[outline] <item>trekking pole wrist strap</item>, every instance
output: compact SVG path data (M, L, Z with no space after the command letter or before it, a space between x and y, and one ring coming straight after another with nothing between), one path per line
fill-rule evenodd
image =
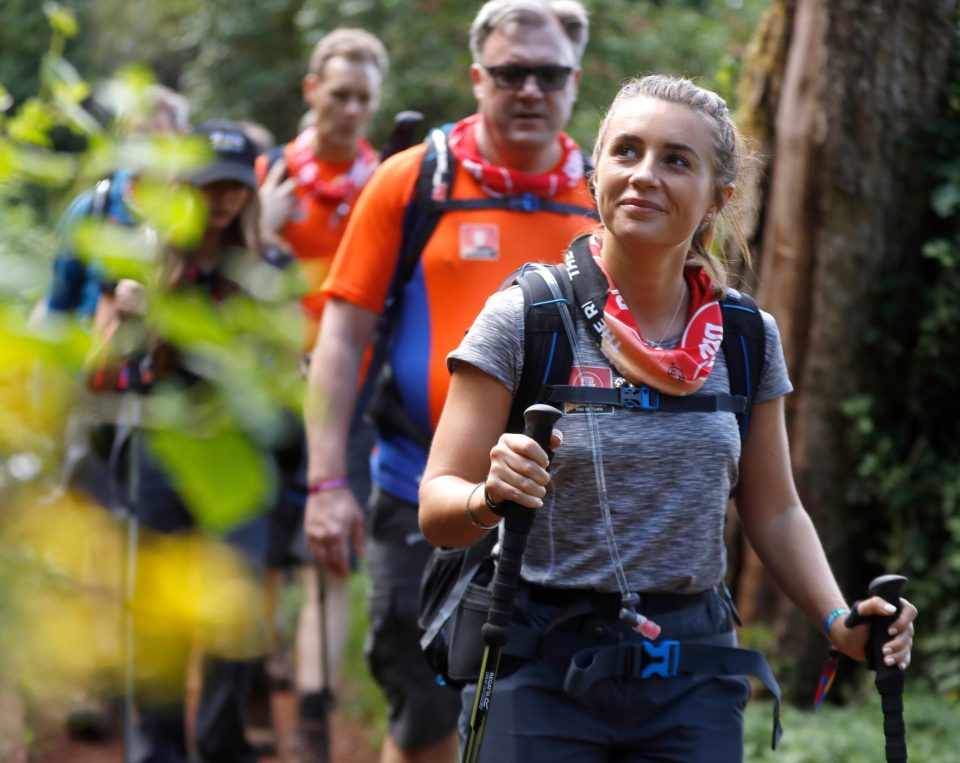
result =
M485 504L488 509L499 517L504 517L505 515L502 505L502 502L494 502L487 491L484 483L483 495Z
M471 523L476 527L484 531L489 531L495 529L500 523L502 516L498 514L498 519L493 525L484 525L474 513L471 506L474 496L479 489L486 484L482 480L473 487L468 496L465 506L465 511ZM486 491L484 486L484 494L486 499Z

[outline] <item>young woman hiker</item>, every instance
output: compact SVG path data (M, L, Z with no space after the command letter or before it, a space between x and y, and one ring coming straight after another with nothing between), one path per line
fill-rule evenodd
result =
M722 595L725 564L723 529L728 498L732 492L747 537L780 587L841 652L862 660L869 629L844 627L849 607L830 570L825 553L791 478L783 399L791 390L775 320L762 312L765 353L745 435L733 411L637 411L614 405L598 408L569 404L552 437L553 459L525 435L504 433L523 365L524 305L519 288L496 293L449 361L453 379L421 485L420 524L430 543L445 546L471 545L499 525L498 505L508 500L538 512L525 550L514 628L539 631L534 647L504 660L491 703L481 761L740 761L743 753L742 713L749 696L749 683L730 666L730 655L758 655L736 648L731 608ZM729 395L728 366L721 348L726 277L723 260L710 254L710 239L720 216L734 216L732 200L743 157L742 144L722 98L683 79L651 75L624 85L599 128L593 187L602 223L597 231L572 243L566 265L576 300L576 375L604 388L632 387L665 400ZM909 665L916 608L904 600L884 649L886 663L904 669ZM889 615L892 609L879 596L859 603L861 615ZM646 617L661 629L656 641L647 641L636 627ZM602 286L592 314L580 291L591 283ZM473 703L475 686L463 689L462 730Z

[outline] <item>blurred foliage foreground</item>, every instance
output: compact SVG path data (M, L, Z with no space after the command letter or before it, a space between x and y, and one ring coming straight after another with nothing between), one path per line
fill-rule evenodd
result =
M205 227L205 208L196 190L175 181L207 160L202 147L182 137L121 137L92 118L83 106L91 89L61 55L66 38L77 31L71 14L51 3L46 8L53 31L53 43L43 62L40 92L9 115L11 100L0 86L0 514L0 686L34 698L65 696L69 688L130 678L124 660L131 643L139 666L158 689L184 678L169 646L183 641L222 656L242 656L264 651L263 607L257 578L222 536L263 513L274 496L277 476L273 449L298 424L302 382L298 369L301 337L293 277L264 265L235 275L245 292L216 309L193 294L168 291L158 276L163 251L170 245L189 250ZM48 283L56 242L42 222L57 215L59 204L122 166L138 176L135 202L142 224L130 230L89 218L70 233L70 245L83 260L96 261L111 278L134 278L147 286L149 306L140 331L171 344L199 383L187 387L159 384L145 397L131 393L92 394L86 384L91 354L98 342L84 322L30 318ZM74 448L83 451L91 423L106 421L130 428L167 472L195 520L195 532L154 536L131 520L129 494L117 488L109 510L72 491L65 473ZM118 112L136 115L152 77L134 67L103 86ZM82 154L57 151L52 136L65 133L81 137L88 147Z

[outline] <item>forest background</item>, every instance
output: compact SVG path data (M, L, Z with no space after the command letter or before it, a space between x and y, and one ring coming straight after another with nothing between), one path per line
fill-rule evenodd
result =
M906 593L923 611L910 682L942 700L950 715L960 700L960 210L960 32L956 0L837 0L597 0L588 3L592 25L579 101L568 132L590 147L600 116L624 77L655 70L691 76L727 97L758 152L758 176L751 193L754 268L741 267L743 282L779 320L794 385L788 412L797 481L849 598L861 598L871 577L890 570L910 577ZM27 324L27 314L48 285L56 221L73 195L131 156L106 128L110 115L89 96L118 90L132 98L153 78L189 97L193 118L223 116L259 121L281 141L290 139L303 112L299 85L312 43L335 25L363 26L384 39L393 65L371 137L379 145L398 110L418 109L430 126L457 119L474 108L468 82L467 28L479 4L420 0L265 0L247 5L217 0L169 0L163 4L97 0L42 4L29 0L6 0L0 10L0 323L0 494L6 507L37 509L57 480L66 414L82 395L76 382L90 339L77 325L41 332ZM289 344L289 334L266 332L249 316L212 329L206 352L231 368L217 379L216 423L199 432L188 401L173 397L178 413L157 446L206 510L203 526L215 533L237 521L270 481L251 446L273 436L284 409L295 410L302 390L296 383L278 384L255 353L224 359L240 333L262 352ZM779 598L741 537L731 513L729 584L746 619L743 640L766 651L792 700L807 702L825 655L824 639ZM48 666L51 646L29 629L38 615L23 604L53 579L68 592L82 584L23 540L22 525L6 520L17 531L0 539L0 681L30 694L43 685L15 645L43 643ZM93 229L87 249L111 250L117 272L135 273L143 266L129 246ZM156 145L133 160L154 173L169 162L189 161L189 151ZM846 667L835 695L838 700L861 700L868 695L865 672ZM172 231L182 206L159 200L154 214ZM227 495L220 512L209 513L210 494ZM212 467L196 473L196 442ZM203 327L210 317L186 310L183 318ZM233 379L239 369L249 378L239 388Z

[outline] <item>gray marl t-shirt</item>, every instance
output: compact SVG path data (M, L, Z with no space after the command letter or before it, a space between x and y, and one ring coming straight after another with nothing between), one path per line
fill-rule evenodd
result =
M736 418L733 413L695 413L631 412L619 407L596 413L603 470L617 549L626 574L629 590L692 593L711 588L724 578L726 559L723 532L728 497L738 478L740 439ZM584 412L569 412L556 424L565 437L551 464L551 483L527 543L521 576L526 580L548 586L617 591L618 587L604 528L590 437L589 417ZM467 362L492 375L515 395L523 363L523 298L518 286L493 295L458 348L447 357L452 372L458 362ZM765 312L766 354L755 402L768 401L792 392L775 319ZM578 319L578 344L585 373L597 375L606 386L618 376ZM730 391L725 359L721 351L700 395Z

